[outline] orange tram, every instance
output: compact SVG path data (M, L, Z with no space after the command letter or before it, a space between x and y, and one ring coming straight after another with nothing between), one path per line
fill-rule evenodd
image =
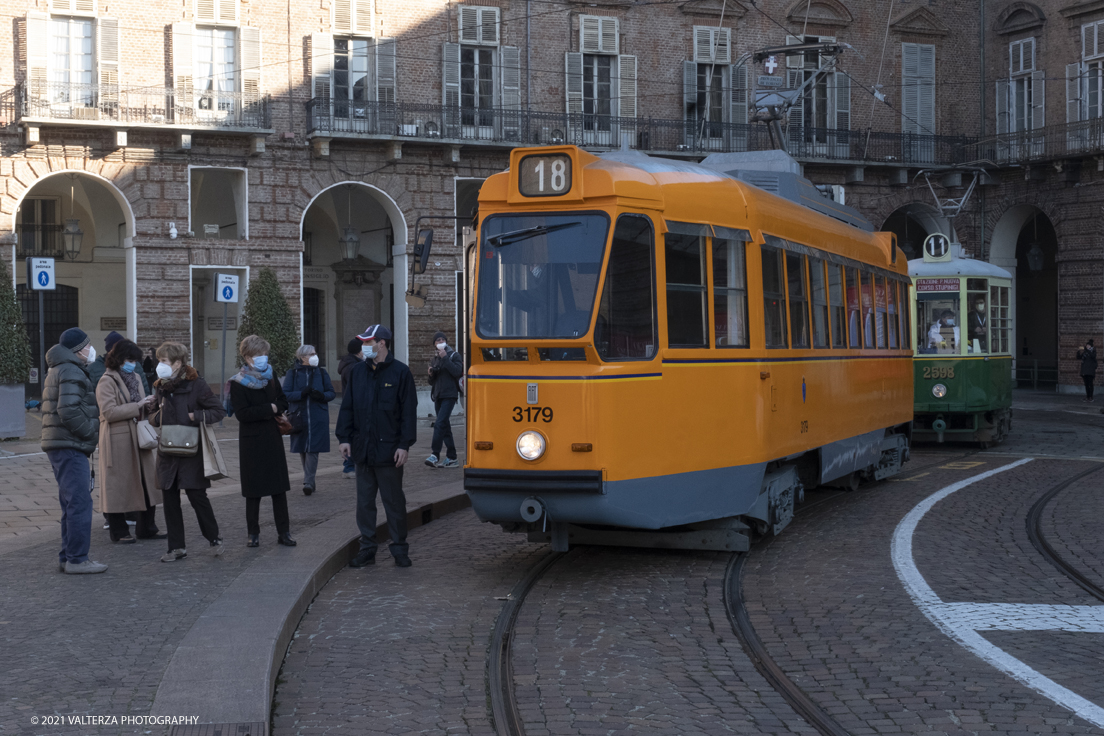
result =
M797 173L797 163L782 152L710 155L700 164L661 159L628 150L597 156L571 146L514 150L509 170L488 178L480 192L477 240L470 258L472 305L465 488L478 517L565 551L572 542L743 551L754 535L777 534L788 524L807 486L850 486L896 474L908 457L913 409L913 380L907 263L890 234L877 232L855 211L831 201Z

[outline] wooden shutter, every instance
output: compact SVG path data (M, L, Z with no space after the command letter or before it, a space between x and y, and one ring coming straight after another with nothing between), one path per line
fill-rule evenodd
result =
M460 44L445 42L443 46L442 53L442 88L443 94L442 103L446 108L456 109L460 107L461 48Z
M683 88L684 120L692 123L696 122L697 116L697 83L698 79L697 74L697 64L692 61L683 61Z
M599 24L600 28L601 48L601 53L616 54L619 52L619 38L618 19L614 18L602 17Z
M619 55L618 60L618 74L619 78L618 85L619 109L617 114L622 117L631 118L637 118L637 57L633 55Z
M693 61L700 63L720 63L727 64L731 62L731 54L730 47L731 33L730 29L705 26L693 26Z
M996 81L996 118L997 122L996 131L998 135L1006 134L1010 131L1011 109L1011 97L1010 93L1011 85L1011 79L1001 79Z
M480 9L480 17L479 21L480 35L480 43L484 45L497 45L499 42L499 8L489 7Z
M804 69L804 54L787 55L785 66L789 69ZM803 39L793 36L786 35L785 45L798 45L803 43Z
M459 11L460 42L464 43L480 45L498 45L500 36L499 29L499 8L462 5Z
M1045 73L1042 71L1034 71L1031 75L1032 104L1031 117L1031 124L1032 130L1041 130L1045 125Z
M26 17L26 80L30 96L34 98L44 98L47 94L49 35L48 23L50 17L45 13L27 12Z
M501 89L501 107L507 110L520 110L520 48L511 46L504 46L500 48Z
M216 4L219 0L195 0L194 7L195 20L199 23L214 23L217 21L216 8Z
M239 19L238 12L239 0L217 0L217 10L218 14L217 21L223 24L237 24Z
M395 103L397 96L396 40L392 38L379 38L376 44L377 68L377 100L381 103Z
M187 22L172 23L172 76L175 89L176 107L192 107L194 65L193 58L193 41L195 34L195 25Z
M100 98L102 102L113 106L118 100L120 44L119 20L115 18L101 17L96 20L98 80Z
M459 9L459 38L462 43L478 44L480 32L479 21L479 8L467 5L461 5Z
M748 68L746 64L732 65L730 69L731 90L730 107L730 122L736 124L748 124Z
M788 117L787 131L788 139L797 142L803 140L804 110L804 96L800 95L795 98L795 103L791 106ZM796 69L787 69L787 86L791 89L797 89L802 85L804 72Z
M851 81L849 76L842 72L833 72L834 82L835 128L839 130L850 130L851 103L850 96Z
M262 50L261 45L261 29L252 27L243 27L238 30L241 89L245 106L258 101L261 95Z
M1097 47L1097 24L1093 23L1082 26L1082 35L1083 47L1082 58L1088 58L1096 56L1098 52Z
M353 33L354 27L353 0L331 0L331 28L336 33Z
M333 34L327 33L311 33L311 42L312 97L320 102L316 104L328 106L332 93L332 78L334 41ZM320 110L320 115L329 113Z
M370 0L353 0L354 4L353 20L355 33L372 36L374 32L373 22L374 12L374 3Z
M1082 68L1080 62L1066 65L1066 90L1067 94L1066 113L1066 123L1080 122L1083 118L1084 111L1082 89Z
M48 5L50 13L57 14L70 15L74 14L81 15L97 15L97 0L50 0Z
M919 69L920 73L919 96L919 132L923 135L932 135L936 134L935 109L935 46L930 44L921 44L919 51Z
M565 57L565 73L566 109L568 114L581 113L583 108L582 102L583 88L583 54L576 52L566 52Z
M618 54L619 49L619 34L618 19L606 17L583 15L580 19L580 51L586 53Z
M902 118L901 127L902 133L919 133L919 81L920 53L918 44L902 43L902 91L901 108Z

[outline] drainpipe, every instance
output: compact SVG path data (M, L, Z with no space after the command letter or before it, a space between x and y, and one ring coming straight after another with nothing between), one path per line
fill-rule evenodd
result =
M531 45L530 41L531 27L531 0L527 0L526 9L526 108L527 114L530 110L531 104Z

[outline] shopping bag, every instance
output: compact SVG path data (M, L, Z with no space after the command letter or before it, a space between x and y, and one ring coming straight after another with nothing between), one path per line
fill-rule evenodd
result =
M205 477L210 480L216 480L229 477L228 470L215 435L214 429L211 425L203 424L201 430L201 442Z

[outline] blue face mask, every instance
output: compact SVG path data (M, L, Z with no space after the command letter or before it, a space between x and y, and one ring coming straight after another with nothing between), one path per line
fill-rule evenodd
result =
M127 373L133 373L136 368L136 362L132 361L125 361L122 366L122 370Z
M269 360L268 356L256 356L253 360L253 367L259 371L263 371L267 369Z

